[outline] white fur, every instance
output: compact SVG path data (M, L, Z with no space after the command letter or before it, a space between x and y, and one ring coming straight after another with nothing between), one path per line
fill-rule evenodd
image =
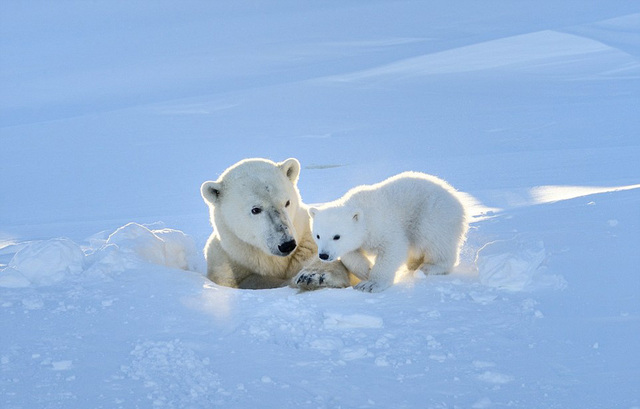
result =
M375 292L384 290L393 284L396 272L405 263L410 270L420 269L426 274L446 274L457 264L460 248L465 238L468 227L464 208L454 189L445 182L433 176L415 172L404 172L375 185L355 187L340 199L317 208L308 209L312 219L312 233L318 247L319 256L329 262L340 258L348 269L362 280L355 288L364 291ZM371 265L370 256L375 256L375 265Z
M310 225L307 207L302 203L297 185L301 164L292 158L279 163L263 159L249 159L241 161L224 171L217 180L204 182L201 187L201 193L210 210L210 217L214 230L209 239L204 250L207 261L207 275L212 281L225 286L245 288L266 288L284 286L311 261L316 265L316 246L310 235ZM348 276L341 262L315 269L326 277L316 287L330 286L341 287L348 285ZM295 240L295 249L285 247Z

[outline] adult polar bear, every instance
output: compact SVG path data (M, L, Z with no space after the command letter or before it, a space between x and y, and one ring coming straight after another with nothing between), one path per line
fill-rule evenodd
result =
M204 248L208 278L218 284L235 288L257 289L281 287L290 284L305 289L313 289L321 287L345 287L349 285L349 275L341 262L323 263L317 258L317 247L311 235L309 218L307 206L302 203L297 184L300 171L300 163L294 157L279 163L264 159L245 159L225 170L217 180L204 182L201 187L201 193L210 210L210 217L214 230Z

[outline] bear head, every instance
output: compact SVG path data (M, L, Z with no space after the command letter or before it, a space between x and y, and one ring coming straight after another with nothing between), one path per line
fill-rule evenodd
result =
M248 159L241 161L227 169L217 180L204 182L201 187L201 195L210 208L212 223L223 243L227 241L224 235L233 235L238 239L255 247L268 254L285 257L291 254L296 248L300 240L295 226L297 217L301 204L301 200L297 185L300 168L298 160L291 158L279 163L264 159Z
M321 260L329 262L337 259L345 254L356 250L361 247L365 239L366 231L361 210L347 205L338 205L336 206L328 206L320 208L309 208L309 214L312 220L312 235L318 247L318 255Z

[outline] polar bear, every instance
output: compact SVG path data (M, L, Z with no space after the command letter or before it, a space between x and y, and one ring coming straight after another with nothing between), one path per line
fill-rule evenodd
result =
M380 292L393 284L396 273L404 263L409 270L420 270L426 274L447 274L458 261L460 248L465 238L468 227L465 209L455 190L445 182L433 176L416 172L405 172L373 185L356 187L341 198L317 208L309 208L312 219L312 233L318 247L318 255L321 260L328 261L341 260L348 270L362 280L354 288L367 292ZM375 256L375 264L371 265L370 256Z
M231 287L253 289L274 288L290 284L292 277L297 276L292 285L304 289L313 289L323 287L345 287L349 285L349 276L342 263L325 264L316 258L317 247L311 236L308 209L302 202L297 186L300 169L299 161L293 158L278 163L265 159L247 159L239 162L224 171L217 180L204 182L201 187L201 193L210 210L210 219L214 230L207 242L204 251L207 262L207 277L217 284Z

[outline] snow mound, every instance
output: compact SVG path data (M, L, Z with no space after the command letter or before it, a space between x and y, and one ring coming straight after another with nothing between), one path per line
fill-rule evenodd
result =
M72 241L64 238L54 239L34 242L17 252L13 257L6 268L0 271L0 287L26 287L30 285L41 286L51 285L64 280L67 276L80 274L83 270L84 254L80 247Z
M482 284L492 287L515 291L524 291L546 288L562 289L567 284L562 277L548 274L544 274L544 263L547 257L543 241L538 241L511 239L513 240L500 240L488 243L479 250L476 257L479 279Z
M133 256L149 263L187 270L194 269L197 263L197 253L195 242L181 231L169 229L151 230L146 227L136 223L130 223L119 228L108 237L103 250L111 246L115 246L123 257Z
M65 238L60 238L30 243L16 252L7 266L0 270L0 287L13 288L53 285L71 277L87 277L105 276L115 272L121 272L145 263L186 270L198 270L201 261L193 239L181 231L169 229L151 230L137 223L130 223L117 229L105 240L92 240L92 244L87 249L88 256L77 243Z

